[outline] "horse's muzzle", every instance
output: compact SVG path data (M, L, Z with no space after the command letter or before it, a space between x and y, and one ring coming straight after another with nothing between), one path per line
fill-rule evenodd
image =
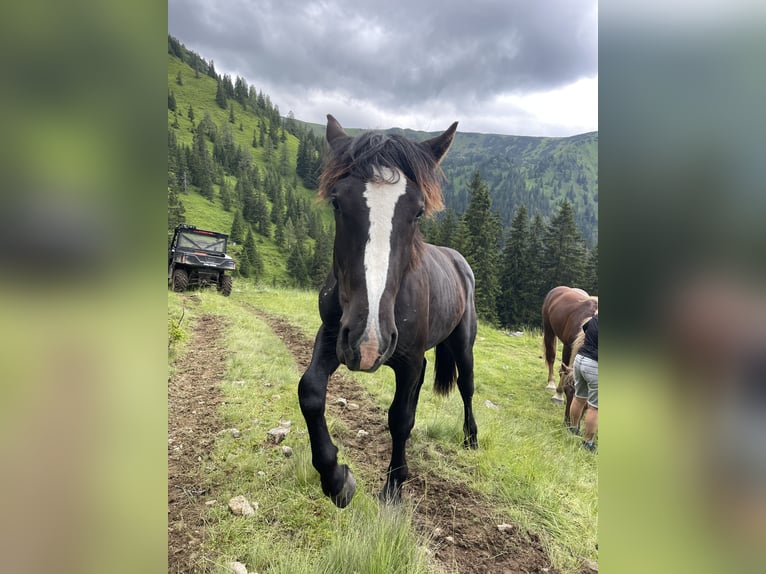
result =
M349 343L350 331L347 327L342 327L338 342L337 351L338 359L350 370L355 371L374 372L391 357L396 347L398 334L395 330L387 340L387 344L381 345L381 339L377 333L364 335L354 343Z

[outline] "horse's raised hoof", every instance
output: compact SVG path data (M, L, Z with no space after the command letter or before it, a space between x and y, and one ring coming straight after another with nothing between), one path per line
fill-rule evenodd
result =
M564 403L564 398L557 394L551 397L551 401L555 404L563 405Z
M547 386L546 385L546 390L550 390L555 391L557 388L557 386L555 382L549 382Z
M356 485L355 480L347 465L342 465L344 473L344 483L342 489L337 494L330 497L333 503L339 508L345 508L351 501L355 493Z

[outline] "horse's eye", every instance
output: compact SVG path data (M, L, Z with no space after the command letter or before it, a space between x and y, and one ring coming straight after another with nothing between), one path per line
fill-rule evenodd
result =
M415 220L416 218L416 221L422 218L425 213L425 212L424 208L421 208L416 215Z
M336 197L332 196L330 202L332 206L335 211L339 211L340 207Z

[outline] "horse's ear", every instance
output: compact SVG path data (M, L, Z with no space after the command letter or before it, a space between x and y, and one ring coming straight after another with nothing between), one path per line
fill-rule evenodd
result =
M335 148L338 142L350 136L348 136L340 124L330 113L327 116L326 138L332 149Z
M446 154L450 147L454 138L458 124L458 122L454 122L444 133L434 138L422 142L422 145L426 146L431 152L437 163L440 163L443 158Z

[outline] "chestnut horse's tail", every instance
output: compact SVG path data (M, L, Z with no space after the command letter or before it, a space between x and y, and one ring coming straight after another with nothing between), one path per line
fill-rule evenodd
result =
M573 367L574 360L580 349L583 346L585 338L585 332L581 327L579 330L577 335L572 344L571 348L570 363L569 367ZM586 322L590 320L590 318L588 318Z
M457 376L456 363L453 356L444 344L440 344L435 347L435 369L434 392L438 395L447 396L455 385Z
M563 387L574 384L574 372L573 370L575 357L584 343L585 337L585 331L581 328L580 328L576 337L571 344L571 350L569 364L562 367L564 374L561 383ZM585 322L590 319L589 317Z

